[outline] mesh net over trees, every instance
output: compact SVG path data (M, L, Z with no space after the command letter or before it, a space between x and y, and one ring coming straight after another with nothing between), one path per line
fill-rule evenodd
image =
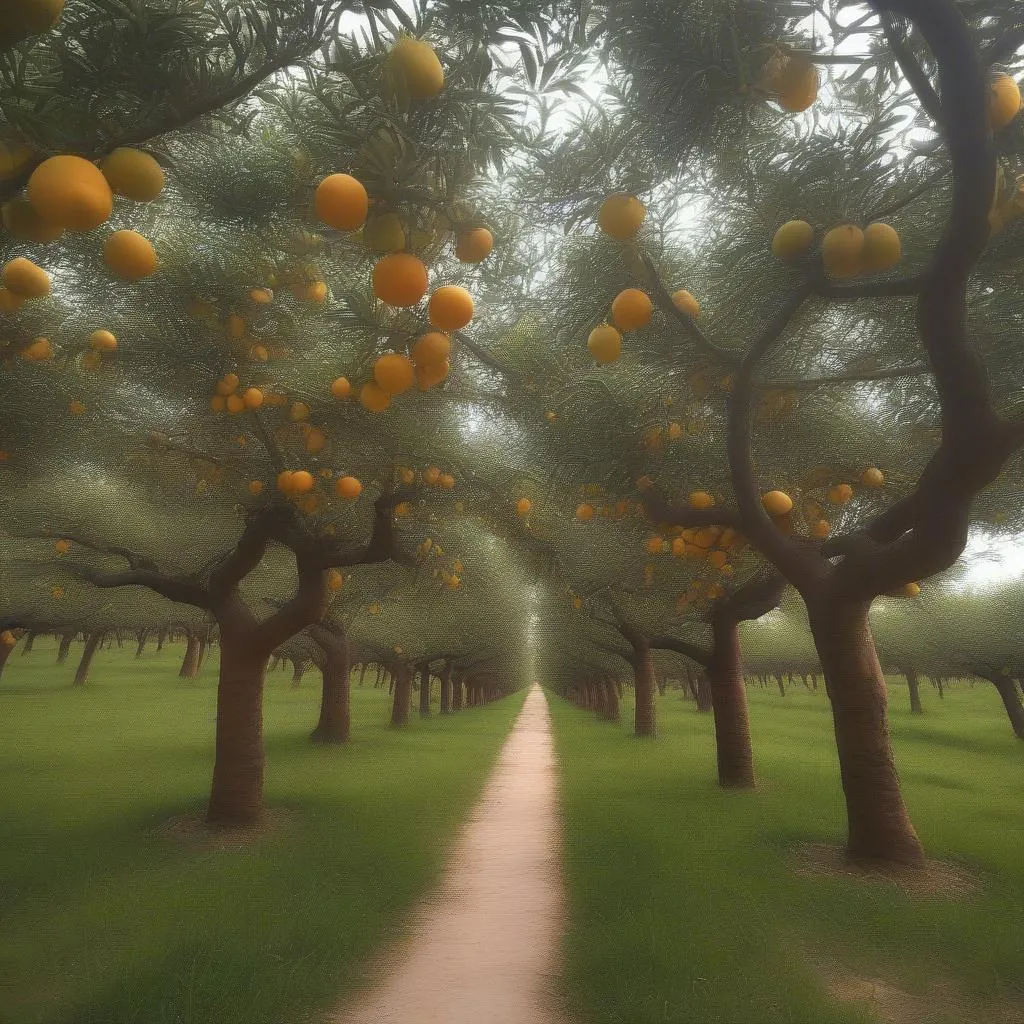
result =
M535 679L614 719L623 684L636 687L636 733L655 735L659 684L681 680L715 716L720 783L753 786L755 759L746 722L745 671L824 684L833 710L853 856L920 863L923 853L902 800L888 737L883 670L991 679L1020 732L1019 658L1012 640L1017 588L964 589L960 559L968 543L1007 552L1022 528L1020 269L1024 119L1017 116L1024 22L1015 3L944 0L552 4L273 2L246 5L33 0L0 39L0 196L4 201L0 306L0 614L8 651L29 633L188 637L187 659L219 646L218 731L210 820L249 821L262 812L261 688L271 656L320 666L325 690L315 740L347 739L347 682L354 665L382 665L394 682L393 722L403 722L417 688L422 712L495 696Z

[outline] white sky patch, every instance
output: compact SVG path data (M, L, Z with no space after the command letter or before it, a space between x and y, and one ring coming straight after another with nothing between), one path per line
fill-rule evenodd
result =
M981 590L1016 579L1024 577L1024 534L998 536L977 529L970 534L966 548L958 564L959 576L948 584L948 589L961 593Z

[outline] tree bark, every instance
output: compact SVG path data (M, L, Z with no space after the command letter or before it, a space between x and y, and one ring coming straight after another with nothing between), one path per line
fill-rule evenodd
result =
M656 690L650 646L645 639L639 639L633 646L633 655L631 661L634 674L635 701L634 732L637 737L654 737L657 731L656 698Z
M250 630L226 631L222 628L217 704L216 743L215 765L207 818L211 824L233 825L254 823L262 817L264 761L262 730L262 698L269 653L261 648Z
M70 651L70 647L74 639L75 634L66 632L62 634L58 649L57 660L57 664L65 664Z
M463 680L461 674L453 671L451 680L452 686L451 708L453 712L462 710L463 704Z
M786 697L786 692L785 683L781 672L774 673L777 685L781 696Z
M24 656L33 651L34 641L36 637L36 633L32 631L28 631L25 636L25 640L20 653Z
M869 602L848 602L820 600L807 602L811 628L825 678L826 691L830 699L848 819L847 855L854 860L920 865L924 862L923 850L903 800L889 736L886 688L868 621Z
M698 671L696 675L696 691L695 698L697 711L704 713L712 710L713 706L713 696L712 687L706 671Z
M358 681L358 686L362 688L364 684L364 680L368 666L368 663L364 661L360 667L360 671Z
M15 646L0 643L0 677L2 677L5 666Z
M94 655L105 637L103 633L95 632L87 635L85 646L72 685L81 686L86 684L88 680Z
M921 701L919 687L919 678L917 672L912 668L904 667L902 671L905 677L907 684L909 693L910 709L912 714L923 714L923 707Z
M348 641L343 631L321 629L316 632L316 640L324 654L322 667L323 681L320 713L317 725L311 735L312 741L322 743L343 743L349 741L351 726L350 681L350 659Z
M293 671L291 682L291 688L299 688L309 662L304 659L297 659L292 659Z
M728 788L753 788L755 783L746 689L743 675L738 622L715 619L713 623L713 652L707 675L709 680L714 717L719 785Z
M142 630L139 635L135 657L140 658L143 654L148 637L148 631Z
M428 717L431 713L430 705L431 687L431 676L428 663L424 663L421 667L420 672L419 713L421 717Z
M1013 678L997 670L986 670L980 674L994 685L1002 701L1015 735L1020 739L1024 740L1024 707Z
M199 637L190 631L186 636L186 649L181 667L179 671L179 678L195 678L199 671Z
M393 674L394 680L393 700L390 724L395 727L400 727L408 724L412 674L411 669L402 662L396 668Z
M600 716L604 721L616 722L620 721L620 711L618 694L614 684L610 681L604 680L597 684L598 690L601 695L601 711Z
M452 692L452 686L451 682L452 670L450 661L445 661L440 678L440 714L451 714Z
M162 651L165 642L167 637L167 630L161 629L158 634L157 639L157 648L156 648L158 652Z

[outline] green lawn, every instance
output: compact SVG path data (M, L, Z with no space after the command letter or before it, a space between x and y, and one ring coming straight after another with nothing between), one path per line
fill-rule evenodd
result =
M70 688L80 644L64 667L54 666L54 644L40 641L26 658L16 648L0 683L0 1023L5 1024L292 1024L333 1003L339 994L359 984L361 968L438 874L447 847L481 787L523 696L453 715L414 721L401 733L386 728L390 700L385 691L353 688L353 741L346 749L315 747L307 738L316 721L320 675L311 670L299 690L290 689L290 671L271 674L266 697L268 805L288 810L279 827L248 846L229 850L200 849L160 832L161 822L202 809L212 767L215 696L213 663L194 681L179 680L180 646L134 660L134 647L98 653L88 687Z
M840 839L845 825L827 700L800 687L782 699L776 690L752 691L752 731L760 790L746 793L722 792L714 783L713 723L672 690L659 701L661 737L642 742L628 735L633 706L624 701L622 726L602 723L553 696L551 702L562 771L570 913L565 984L567 999L584 1022L813 1022L817 1024L875 1020L864 1011L828 998L820 976L823 965L839 965L857 976L880 977L942 1005L944 997L928 996L930 981L948 982L968 1001L1012 1002L1024 1021L1024 745L1014 738L993 687L956 687L941 702L932 687L922 687L926 715L910 717L906 689L892 685L894 743L911 813L929 854L967 866L982 886L971 898L912 896L888 883L874 884L847 877L802 877L793 871L790 850L796 842ZM933 1020L962 1021L964 1011L952 1006Z

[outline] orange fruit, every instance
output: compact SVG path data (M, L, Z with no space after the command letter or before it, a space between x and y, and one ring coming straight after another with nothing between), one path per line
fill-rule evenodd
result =
M697 319L700 314L700 304L692 294L686 289L679 289L672 294L672 302L676 309L688 315L693 319Z
M274 294L271 289L263 287L256 287L249 290L249 299L254 303L260 305L267 305L273 303Z
M329 569L327 577L327 587L329 591L336 592L343 588L344 582L344 577L342 573L336 569Z
M493 246L494 239L492 234L488 229L481 227L463 233L459 236L456 247L456 256L463 263L478 263L485 259L489 254Z
M312 454L316 454L324 449L328 442L327 435L320 428L310 426L306 431L304 444L306 451Z
M113 197L109 184L99 169L89 161L73 155L58 155L45 160L36 167L29 179L27 187L28 200L44 220L74 231L89 231L104 223L112 213Z
M280 492L286 495L290 495L294 493L294 486L293 481L294 475L294 471L284 470L278 474L276 481L277 487Z
M248 490L251 495L258 496L264 491L264 483L259 480L253 480L248 483Z
M308 418L311 412L310 406L306 402L297 401L293 402L289 410L289 419L293 422L301 422Z
M18 294L5 287L0 288L0 313L9 315L17 312L25 302L25 297Z
M422 100L434 97L442 90L444 83L444 70L434 50L428 43L408 37L402 37L392 46L385 63L385 73L392 88L399 88L414 100Z
M423 473L423 479L425 484L429 486L435 486L438 484L441 474L439 468L435 466L430 466Z
M30 361L47 361L53 357L53 350L50 340L44 337L37 338L20 352L20 356L23 360Z
M989 123L994 132L1007 126L1017 115L1021 106L1021 92L1018 84L1010 75L998 74L992 80L989 87L989 96L988 115Z
M864 243L864 232L856 225L846 224L835 228L826 233L822 242L821 251L824 268L829 275L836 278L847 278L855 276L861 272Z
M350 500L358 498L364 488L361 483L355 476L342 476L336 481L335 490L338 497Z
M766 512L772 516L781 516L786 515L792 511L793 507L793 502L790 496L784 492L779 490L774 490L766 493L762 496L762 504Z
M363 407L372 412L383 412L391 405L391 396L373 381L368 381L361 387L359 398Z
M116 350L118 346L117 338L110 331L104 330L95 330L89 336L88 341L91 348L96 351L103 352L112 352Z
M646 550L651 554L656 554L667 553L671 548L667 541L656 535L649 538L646 543Z
M269 360L269 353L265 346L257 345L250 350L250 358L254 360L254 361L265 362Z
M82 415L86 410L85 404L78 400L72 400L69 404L69 411L76 416Z
M319 304L325 302L328 295L328 289L326 283L322 281L315 281L307 285L302 293L302 295L305 299Z
M874 489L881 488L885 482L885 477L881 470L874 467L870 467L863 472L860 479L863 486Z
M531 500L525 497L521 497L516 504L516 510L518 515L524 518L530 514L533 504Z
M428 304L428 318L431 325L446 331L458 330L464 327L471 321L474 311L474 303L469 291L459 286L442 286L431 294Z
M588 336L587 347L598 364L605 364L617 361L621 354L621 335L616 328L606 324L602 324L592 330Z
M231 394L226 397L225 401L226 411L232 415L237 415L244 411L246 407L245 403L239 394Z
M915 582L911 582L904 585L899 592L899 595L910 598L915 598L919 596L921 592L921 588L919 584Z
M613 194L604 200L598 213L598 225L603 232L620 241L627 240L635 235L645 219L646 209L643 203L634 196L626 194Z
M689 503L692 508L700 510L712 508L715 503L713 496L707 492L698 491L690 494L689 499Z
M836 504L844 504L849 502L853 496L853 490L850 485L843 483L831 487L828 492L828 498L831 503Z
M400 467L398 473L400 482L405 486L411 486L415 481L415 473L412 469L405 467Z
M338 230L353 231L362 226L366 219L369 207L369 200L365 187L355 178L348 174L336 173L324 178L317 187L314 199L314 208L318 218L329 226Z
M448 376L450 369L450 365L447 359L440 362L418 366L416 370L416 379L419 390L424 391L444 381Z
M373 369L373 376L376 383L383 391L392 396L403 393L411 387L415 380L415 368L411 360L407 357L398 353L392 352L381 356L375 361Z
M64 539L58 539L54 546L58 555L62 556L68 553L71 547L71 542Z
M430 332L421 336L412 347L410 355L413 363L418 367L434 364L447 360L450 354L451 345L448 336L440 332Z
M347 398L351 395L352 389L351 384L347 378L343 376L335 379L331 385L331 393L337 399L342 400Z
M155 251L151 243L139 233L131 230L120 230L110 235L104 244L104 258L109 268L119 277L129 280L136 280L150 275L156 270L157 260Z
M589 521L593 519L594 515L594 509L592 505L588 503L581 503L576 510L576 518L581 521Z
M861 257L861 269L865 272L879 272L895 266L901 260L901 240L896 230L886 223L874 222L864 229L864 242Z
M438 484L442 489L453 489L455 485L456 481L454 476L450 474L443 474L439 475Z
M220 413L226 411L226 400L224 396L218 395L213 395L209 401L209 408L215 413Z
M4 264L0 278L9 291L25 299L39 298L50 294L50 275L31 261L24 257L17 257Z
M395 505L394 514L397 518L405 518L411 515L412 508L410 502L404 501Z
M100 170L115 194L140 202L149 202L156 198L164 188L164 173L159 163L149 154L133 148L119 147L101 161Z
M776 80L777 102L788 112L802 112L809 108L817 97L819 85L819 75L816 67L808 57L801 55L795 55L789 59Z
M633 330L641 328L647 325L651 319L653 308L652 301L646 293L636 288L628 288L621 291L613 301L611 309L612 319L616 327L620 330Z
M241 398L246 408L251 410L260 408L263 404L265 399L264 393L261 389L254 387L250 387L243 392Z
M420 301L426 293L428 286L428 279L426 267L416 256L406 252L397 252L384 257L375 264L372 273L372 283L374 294L381 301L392 306L405 307L414 305Z
M290 479L291 493L296 494L306 494L312 491L315 485L315 481L313 476L309 471L303 470L293 471Z
M801 220L791 220L780 226L774 234L771 245L771 251L776 258L786 261L795 260L808 251L813 242L814 234L814 229L808 222Z
M240 381L238 375L234 373L228 373L217 382L216 389L217 394L225 396L232 394L236 391L239 386Z

